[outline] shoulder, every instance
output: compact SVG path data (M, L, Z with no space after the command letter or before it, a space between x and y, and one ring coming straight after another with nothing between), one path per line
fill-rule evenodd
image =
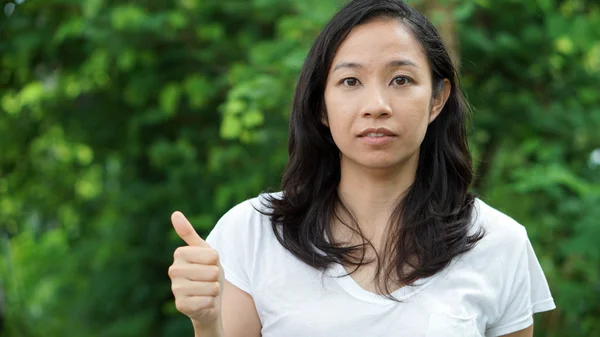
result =
M486 316L488 320L487 333L494 336L504 335L528 327L533 321L531 317L533 313L552 309L554 306L549 287L527 234L526 228L511 217L488 205L480 199L476 199L474 210L474 228L482 228L485 232L485 236L465 258L463 266L468 269L480 271L479 276L480 284L485 284L488 290L484 295L489 301L481 301Z
M489 248L497 248L504 247L504 249L512 249L524 246L528 240L527 232L524 226L508 215L492 207L480 199L475 199L475 203L473 209L473 225L472 230L475 231L481 229L486 233L480 244Z
M475 199L473 210L471 227L469 231L469 235L474 235L480 232L484 233L482 239L478 241L474 247L458 259L470 266L483 270L489 270L493 265L497 272L510 268L518 262L529 242L527 232L524 226L508 215L500 211L489 205L480 199Z
M272 243L273 231L268 213L270 200L279 196L276 192L271 194L262 194L254 198L245 200L230 208L217 222L206 239L208 244L219 253L220 262L225 272L226 279L244 291L251 294L257 277L255 272L257 261L261 260L257 257L259 252L271 251L276 247Z
M218 221L208 237L225 236L232 238L238 237L243 238L243 241L248 241L248 239L257 238L263 235L268 231L272 231L271 222L268 214L272 200L281 198L283 194L280 192L273 193L263 193L253 198L245 200L237 204L227 211Z
M270 209L271 202L275 199L280 199L284 196L282 192L274 192L272 193L262 193L255 197L243 201L235 205L222 216L219 222L227 222L231 220L245 220L242 222L252 222L268 220L269 218L268 214Z

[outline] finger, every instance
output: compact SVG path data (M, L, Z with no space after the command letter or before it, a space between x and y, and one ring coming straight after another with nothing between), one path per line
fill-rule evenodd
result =
M192 296L218 296L220 292L220 286L219 282L202 282L186 280L179 280L172 284L172 292L176 298L180 298Z
M177 233L188 245L192 246L209 247L209 246L196 232L191 224L181 212L177 211L172 214L171 219L174 228Z
M206 265L217 265L219 261L219 257L217 251L211 248L200 247L196 246L183 246L176 249L174 253L174 262L183 262Z
M215 282L219 282L220 270L216 265L191 265L187 264L183 265L177 264L173 264L169 269L168 273L171 279L184 279L192 281Z
M185 314L193 314L200 310L211 309L215 307L216 303L215 297L211 296L190 296L192 297L176 298L175 303L177 310Z

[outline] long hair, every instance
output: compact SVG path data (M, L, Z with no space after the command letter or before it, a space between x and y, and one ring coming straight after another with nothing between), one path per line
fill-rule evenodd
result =
M308 53L297 84L289 125L289 159L282 178L281 197L269 196L265 203L268 209L261 211L270 217L274 232L281 245L302 261L322 271L333 263L354 266L353 272L374 260L365 260L367 246L374 247L362 233L352 212L344 205L337 192L340 179L340 156L329 129L322 124L322 117L325 112L324 93L327 76L338 47L354 27L377 18L396 19L406 27L421 44L432 70L433 96L441 95L444 78L451 82L451 93L441 113L429 126L421 146L415 181L396 205L389 223L389 235L383 248L376 256L376 286L379 292L394 300L388 279L402 285L411 285L417 280L431 276L443 270L457 255L469 251L484 234L481 230L469 236L475 196L467 192L474 176L466 135L468 106L460 89L456 70L437 30L423 15L400 0L354 0L341 9L324 28ZM342 219L342 213L352 222L343 224L361 237L362 245L346 246L328 240L332 235L332 218Z

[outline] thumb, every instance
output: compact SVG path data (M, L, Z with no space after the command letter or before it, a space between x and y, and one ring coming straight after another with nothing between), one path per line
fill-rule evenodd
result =
M190 246L210 247L196 232L191 224L181 212L177 211L172 214L171 219L174 228L178 235Z

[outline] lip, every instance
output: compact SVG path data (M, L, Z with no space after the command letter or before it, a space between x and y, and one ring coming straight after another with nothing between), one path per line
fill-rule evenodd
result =
M391 131L385 128L370 128L362 131L358 136L360 140L369 145L375 146L379 146L387 144L391 142L395 139L397 135ZM381 137L370 137L367 135L371 133L379 133L385 135Z
M387 137L381 137L379 138L393 137L397 136L391 131L385 128L369 128L362 131L362 132L358 134L358 137L365 137L370 133L380 133ZM372 138L374 137L370 137L368 138Z
M366 136L364 137L359 137L360 140L368 145L375 146L380 146L388 144L392 142L396 137L394 136L371 137Z

